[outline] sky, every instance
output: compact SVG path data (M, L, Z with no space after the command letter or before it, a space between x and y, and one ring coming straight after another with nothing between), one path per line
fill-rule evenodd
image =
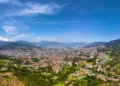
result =
M5 41L11 41L24 40L34 42L38 42L42 40L52 41L65 42L95 42L108 41L120 38L120 0L0 0L0 40Z

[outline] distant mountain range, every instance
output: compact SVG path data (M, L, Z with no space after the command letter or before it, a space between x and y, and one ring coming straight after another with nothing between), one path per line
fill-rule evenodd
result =
M10 42L0 41L0 49L26 49L41 48L58 48L56 49L63 48L67 48L67 49L71 48L75 48L89 46L94 46L103 45L107 43L105 42L95 42L91 43L77 42L67 43L63 43L52 41L47 41L33 42L24 41L20 40L21 41Z
M105 45L109 42L95 42L91 43L84 47L92 47L101 45Z
M38 47L31 43L26 41L22 41L10 42L0 41L0 50L14 49L21 49L28 50L28 49L41 48L39 47Z
M35 42L34 44L38 46L40 46L44 48L74 48L83 47L87 45L87 43L81 43L83 42L77 43L78 42L68 43L63 43L51 41L42 41L40 42Z

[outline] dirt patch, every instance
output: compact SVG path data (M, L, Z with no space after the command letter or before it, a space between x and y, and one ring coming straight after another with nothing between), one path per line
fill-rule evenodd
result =
M0 74L0 84L4 85L5 86L25 86L22 82L17 79L12 73L3 73L5 74Z

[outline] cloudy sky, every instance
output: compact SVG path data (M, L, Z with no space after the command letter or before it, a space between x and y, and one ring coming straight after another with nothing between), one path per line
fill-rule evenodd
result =
M25 40L28 41L37 41L46 40L50 41L67 42L84 42L105 41L109 41L111 40L120 38L120 0L0 0L0 40L7 41Z

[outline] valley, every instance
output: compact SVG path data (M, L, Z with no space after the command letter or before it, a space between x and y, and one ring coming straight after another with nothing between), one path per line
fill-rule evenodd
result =
M47 48L49 49L41 48L25 49L20 49L22 48L17 49L5 50L7 49L0 50L0 64L1 80L0 84L4 86L8 86L6 84L10 83L12 84L8 85L11 86L23 86L21 85L15 85L13 84L18 83L22 84L22 83L26 86L75 86L119 86L120 81L119 68L120 68L119 61L120 63L119 56L119 40L115 40L102 45L91 45L83 47L80 47L72 49L65 49ZM16 82L15 83L11 83L11 81ZM17 77L15 78L11 79L13 78L11 77ZM8 82L8 83L6 81L6 77ZM12 78L7 78L10 77ZM17 80L19 79L20 81Z

